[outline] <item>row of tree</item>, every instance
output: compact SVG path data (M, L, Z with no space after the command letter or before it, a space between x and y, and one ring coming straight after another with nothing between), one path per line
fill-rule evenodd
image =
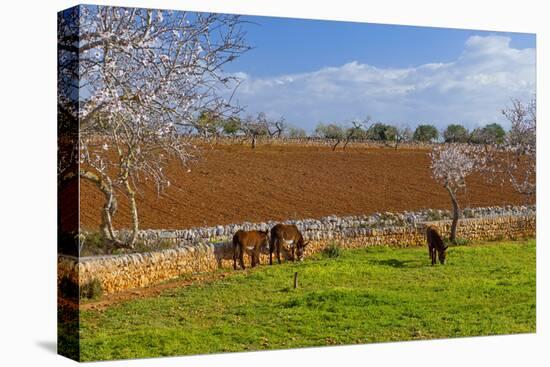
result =
M500 124L494 122L470 131L461 124L449 124L441 133L433 124L420 124L413 130L407 126L397 126L380 122L372 122L370 117L362 121L352 121L350 125L335 123L318 123L311 137L334 140L333 150L342 142L344 149L352 140L369 140L383 142L396 148L403 142L435 142L485 144L503 144L506 132ZM265 113L259 113L255 116L249 115L244 118L236 116L225 117L220 114L208 111L204 111L199 114L196 124L196 128L199 135L208 138L219 136L242 137L251 139L252 147L255 147L257 137L272 137L307 138L311 136L303 129L295 127L286 123L284 118L274 120L268 119Z
M345 140L349 137L352 139L365 139L393 143L397 147L398 143L410 141L425 142L463 143L486 144L503 144L506 133L502 126L497 123L488 124L470 131L462 125L458 124L449 124L441 133L434 125L428 124L419 124L414 131L407 126L403 127L377 122L369 125L370 119L365 121L361 122L353 122L351 127L346 127L340 124L318 124L314 132L315 136L326 138Z

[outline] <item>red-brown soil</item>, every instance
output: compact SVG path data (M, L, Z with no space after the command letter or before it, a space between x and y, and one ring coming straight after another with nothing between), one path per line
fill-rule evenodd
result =
M152 185L143 185L138 202L141 229L174 229L208 225L306 218L316 218L332 214L340 215L369 214L373 212L415 210L426 208L450 209L450 201L447 192L431 178L427 149L401 149L356 147L334 151L324 146L262 145L253 150L249 146L236 144L202 148L201 160L190 164L190 173L175 161L167 169L172 185L159 196ZM510 187L487 183L478 175L468 179L467 191L459 196L462 207L513 204L524 204L522 197ZM86 229L98 229L103 196L95 186L83 181L81 185L81 226ZM121 196L114 222L117 228L130 226L130 216L126 200Z

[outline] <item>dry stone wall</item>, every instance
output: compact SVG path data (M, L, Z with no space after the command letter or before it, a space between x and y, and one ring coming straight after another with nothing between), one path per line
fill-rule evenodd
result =
M233 266L231 241L227 238L217 242L201 242L196 237L193 241L184 241L176 248L145 253L74 258L62 255L58 256L58 281L65 277L77 284L83 285L95 279L100 281L104 291L110 293L128 289L147 286L186 274L214 271L219 268ZM380 245L404 247L425 245L425 225L434 225L445 237L450 232L451 220L410 222L405 214L397 215L385 213L386 221L393 221L394 226L378 226L371 222L372 217L328 217L318 221L308 220L298 223L306 238L311 241L306 250L306 257L322 251L328 244L334 243L344 248L357 248ZM497 216L467 218L460 221L457 236L471 240L495 240L534 237L536 230L535 212L529 207L519 210L503 211ZM212 238L223 238L226 227L217 231L204 233ZM268 263L268 254L265 250L260 259L262 264ZM257 228L261 225L244 224L238 228ZM245 257L246 264L249 265L249 260Z
M407 211L400 213L375 213L371 215L347 216L342 217L334 216L328 216L318 219L287 220L283 223L294 224L303 232L305 238L313 240L332 239L337 239L369 235L370 231L398 227L416 226L422 222L450 219L452 213L448 210L441 210L428 209L411 212ZM193 244L208 242L220 242L230 240L235 232L240 229L247 230L264 230L269 229L279 222L273 221L258 223L243 223L177 230L141 230L138 234L138 240L145 244L154 245L162 241L170 242L175 246L186 246ZM462 211L462 219L534 215L536 206L505 206L503 207L491 207L467 208Z

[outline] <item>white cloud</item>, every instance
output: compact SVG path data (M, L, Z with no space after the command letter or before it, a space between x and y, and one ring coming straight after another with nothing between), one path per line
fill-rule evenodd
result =
M536 58L534 49L515 49L510 47L510 38L498 36L473 36L466 41L464 51L458 59L449 63L430 63L410 68L380 68L352 61L338 67L329 67L306 73L257 78L243 73L237 73L243 81L235 96L250 113L262 111L273 117L283 116L292 124L312 130L318 122L338 121L343 122L371 115L375 120L413 126L421 122L429 122L441 127L458 122L473 127L496 121L506 125L499 112L513 98L529 99L534 95L536 78Z

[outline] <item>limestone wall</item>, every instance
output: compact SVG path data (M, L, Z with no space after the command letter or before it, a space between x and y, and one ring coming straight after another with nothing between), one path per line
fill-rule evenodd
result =
M450 219L451 215L449 210L426 209L417 211L407 211L399 213L386 212L369 215L343 216L328 216L321 218L293 220L288 220L283 223L294 224L303 232L305 238L314 240L347 238L352 237L369 235L369 231L384 228L415 226L423 222ZM235 232L240 229L247 230L264 230L269 229L279 222L272 221L257 223L242 223L204 227L200 227L177 230L142 230L138 232L138 240L146 245L150 244L152 248L161 241L170 242L175 246L186 246L192 244L208 242L218 242L230 240ZM535 215L536 206L509 206L499 207L490 207L467 208L462 211L462 219L495 217Z
M58 256L58 281L65 277L82 286L95 278L100 281L105 292L111 293L126 289L146 286L183 275L216 270L220 267L232 267L232 243L227 240L223 242L186 244L174 249L144 253L107 256L83 257L79 260L62 255ZM335 219L334 228L328 229L305 228L304 233L311 241L307 248L306 257L321 251L329 244L335 243L344 248L358 248L377 245L384 245L402 247L425 245L425 228L427 224L436 226L444 236L448 236L451 220L424 222L407 225L379 228L369 228L358 226L340 229ZM536 225L534 212L525 214L479 218L462 219L459 224L457 236L462 238L473 240L493 240L512 239L535 236ZM268 262L268 254L263 253L260 261L263 265Z

